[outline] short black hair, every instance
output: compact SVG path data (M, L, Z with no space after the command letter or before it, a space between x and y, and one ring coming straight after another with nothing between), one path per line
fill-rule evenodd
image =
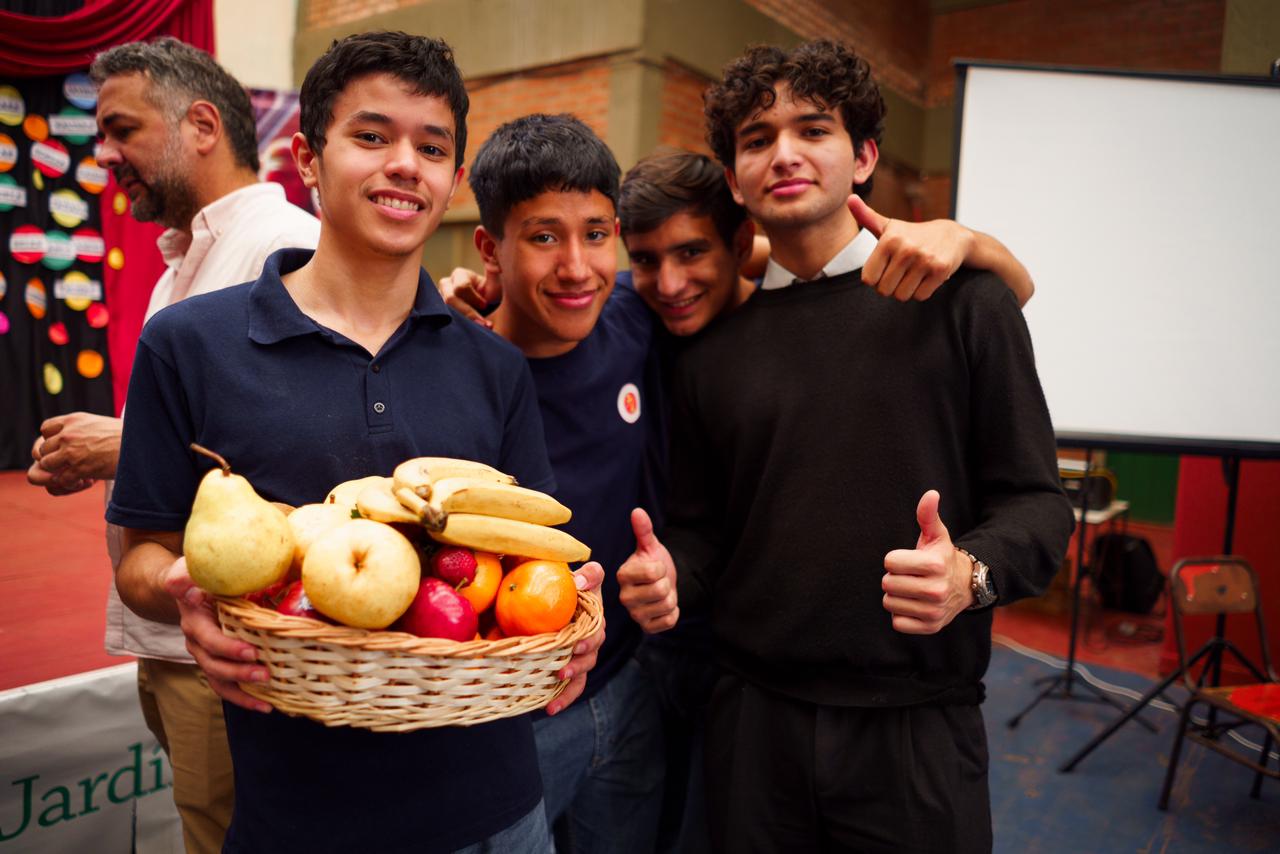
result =
M146 97L176 125L194 100L205 100L217 107L236 163L256 173L259 168L256 125L250 100L243 86L206 52L171 37L164 37L151 42L132 42L116 46L97 54L88 72L94 83L100 86L112 77L129 74L141 74L151 82Z
M790 50L764 45L753 46L725 67L722 80L704 92L704 111L707 121L707 141L721 163L732 170L735 165L737 128L751 116L772 106L777 96L777 84L788 83L795 97L809 100L829 110L838 111L853 144L855 156L865 141L873 141L878 145L883 134L886 106L868 63L845 44L833 40L819 39L802 43ZM871 178L852 189L864 199L871 192Z
M676 214L687 212L695 216L710 216L721 239L732 250L735 235L747 216L746 210L734 200L722 167L706 155L678 149L659 150L644 158L625 175L621 187L618 210L622 234L651 232Z
M359 78L377 74L387 74L407 84L415 94L441 97L448 102L454 118L456 143L455 165L460 167L464 160L469 99L451 49L444 41L397 31L376 31L356 34L334 41L330 47L308 70L300 91L300 129L313 151L320 153L325 145L327 129L333 120L333 103L350 83Z
M501 237L506 217L514 206L550 190L585 192L598 191L617 207L621 171L610 149L584 122L569 114L548 115L539 113L522 117L502 125L480 146L471 170L469 181L478 205L482 224L494 237Z

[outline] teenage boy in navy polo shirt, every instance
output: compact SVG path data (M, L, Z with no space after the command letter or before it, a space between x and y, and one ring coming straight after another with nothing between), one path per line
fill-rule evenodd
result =
M186 449L192 440L216 449L267 498L297 505L321 500L334 482L391 470L399 461L419 455L457 456L488 462L536 489L554 489L532 383L521 353L448 311L418 264L423 244L437 226L461 176L468 99L446 44L400 33L370 33L338 41L309 71L301 91L301 131L292 146L304 183L317 190L324 215L317 250L285 250L270 257L258 281L183 302L158 314L142 334L129 395L117 487L107 517L128 530L117 584L127 605L147 617L181 623L194 657L224 700L236 780L236 803L226 851L448 851L460 849L545 852L548 842L531 721L525 716L473 727L385 734L321 724L274 713L235 684L265 679L251 646L223 637L203 596L190 583L181 554L181 535L199 479L207 468ZM582 643L565 671L575 681L548 711L556 713L579 693L601 637ZM601 569L589 563L578 586L600 583Z
M559 499L575 511L566 529L591 547L593 557L606 566L619 566L634 546L628 515L633 506L652 507L652 432L659 422L650 406L652 315L629 287L615 287L619 168L609 149L584 123L568 115L537 115L517 119L498 128L477 153L470 179L482 220L475 237L488 277L501 282L504 300L489 319L495 331L522 349L532 371ZM602 592L609 632L581 702L562 715L534 722L547 810L561 851L652 851L661 803L662 735L656 696L634 656L641 634L619 602L616 578L606 577Z

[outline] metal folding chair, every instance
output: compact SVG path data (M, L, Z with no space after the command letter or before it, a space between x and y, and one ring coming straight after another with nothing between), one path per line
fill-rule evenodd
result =
M1172 567L1169 579L1170 597L1181 672L1190 696L1181 709L1179 724L1158 806L1162 810L1167 809L1184 739L1189 738L1255 771L1251 797L1259 798L1263 775L1280 780L1280 765L1267 767L1271 746L1280 744L1280 680L1272 668L1255 571L1245 559L1232 556L1185 558ZM1225 635L1227 615L1254 613L1263 666L1260 670ZM1186 652L1184 617L1207 614L1216 617L1215 635L1189 659ZM1225 737L1237 729L1251 725L1261 728L1264 743L1256 761L1248 754L1225 743ZM1246 685L1218 686L1223 655L1229 651L1258 681ZM1203 707L1208 722L1197 724L1192 719L1194 708ZM1205 662L1194 682L1191 670L1200 659Z

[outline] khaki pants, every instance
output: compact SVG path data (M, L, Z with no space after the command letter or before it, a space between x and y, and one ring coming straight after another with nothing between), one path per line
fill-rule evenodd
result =
M232 767L221 701L210 689L202 672L195 665L140 658L138 662L138 691L143 714L148 727L168 754L174 775L173 788L174 800L182 822L185 847L189 854L220 853L232 815L234 795Z

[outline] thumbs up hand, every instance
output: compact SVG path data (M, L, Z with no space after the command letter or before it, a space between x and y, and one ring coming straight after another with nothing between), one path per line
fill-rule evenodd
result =
M878 244L862 269L862 281L884 296L891 296L900 301L929 299L944 282L953 275L972 249L976 237L972 231L951 220L933 220L921 223L912 223L886 218L866 204L859 196L851 195L848 200L850 210L860 227L865 228L878 238Z
M885 558L886 573L882 580L883 606L891 613L893 629L906 634L935 634L951 622L955 616L973 604L972 580L972 562L955 548L938 512L940 496L936 490L929 490L920 499L916 513L920 533L915 548L890 551Z
M632 511L631 520L637 544L635 551L618 570L617 577L621 589L620 600L635 622L647 633L657 633L671 628L677 623L679 616L676 587L676 569L669 553L654 535L651 520L643 509L637 508Z

